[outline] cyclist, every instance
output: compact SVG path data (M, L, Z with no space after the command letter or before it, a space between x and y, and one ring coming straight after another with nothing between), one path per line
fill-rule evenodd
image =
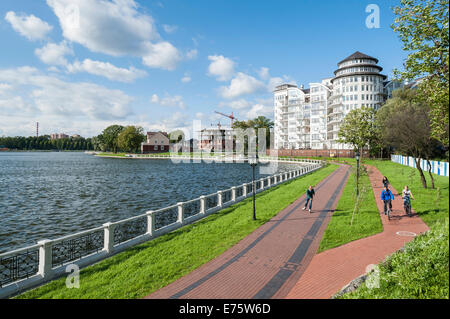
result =
M411 191L409 189L407 185L405 185L403 190L402 193L403 203L405 211L409 216L411 209L411 204L410 200L411 198L414 199L414 198Z
M389 204L389 207L390 211L392 211L392 202L390 201L394 200L394 196L392 192L389 189L387 185L386 185L381 193L381 200L383 200L384 204L384 213L386 216L387 212L387 208Z
M383 176L382 183L383 183L383 187L387 187L389 185L389 181L386 176Z

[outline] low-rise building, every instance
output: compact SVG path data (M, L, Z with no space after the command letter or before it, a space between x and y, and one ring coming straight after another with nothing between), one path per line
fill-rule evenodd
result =
M143 154L148 153L156 153L169 152L169 138L167 132L147 132L147 141L142 143L141 146L141 151Z
M62 133L55 133L50 135L52 141L53 140L67 138L69 138L69 135Z

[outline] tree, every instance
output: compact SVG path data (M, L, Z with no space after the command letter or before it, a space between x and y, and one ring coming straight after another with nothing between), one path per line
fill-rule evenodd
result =
M119 148L126 151L131 152L139 150L141 143L146 139L143 128L138 126L128 126L123 129L121 133L118 135L117 142Z
M251 128L255 130L255 133L257 138L256 142L257 144L259 143L258 138L258 129L266 129L266 147L270 147L270 130L273 128L274 124L272 120L264 116L260 116L252 120L244 121L235 121L233 124L232 128L235 129L240 129L245 130ZM247 137L245 137L245 148L247 148L248 144Z
M120 125L111 125L103 130L102 135L102 141L105 146L107 150L112 151L115 153L117 153L118 146L117 141L117 139L119 135L124 129L124 127Z
M405 155L412 156L415 158L416 166L420 175L423 187L427 189L427 183L420 164L420 159L424 158L428 160L435 154L438 147L439 142L430 135L431 128L429 114L429 107L425 104L421 103L416 99L417 91L410 89L400 89L393 92L393 98L388 100L380 109L377 113L376 118L377 127L379 127L381 136L385 144L394 147L395 150L400 152ZM434 178L429 170L430 177L432 181L432 187L434 187Z
M401 0L400 6L394 8L394 12L397 16L392 27L394 31L399 33L399 37L403 43L403 50L411 52L407 58L404 66L405 70L401 72L395 72L400 78L411 80L424 77L418 87L417 99L429 106L430 128L430 133L432 137L438 140L445 146L449 147L449 0Z
M361 107L363 108L351 110L345 117L338 133L338 142L352 145L355 150L359 150L361 152L363 148L367 147L371 148L378 145L378 134L375 122L375 116L376 112L373 108L365 107Z

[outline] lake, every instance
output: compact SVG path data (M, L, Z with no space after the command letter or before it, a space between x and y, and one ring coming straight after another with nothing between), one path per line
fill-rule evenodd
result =
M245 163L183 163L175 164L168 160L146 160L102 158L78 152L0 152L0 253L34 244L39 240L56 238L99 226L107 222L115 221L142 214L149 210L157 209L251 181L252 175L251 167ZM278 172L287 170L291 164L278 164ZM260 178L258 170L255 177Z

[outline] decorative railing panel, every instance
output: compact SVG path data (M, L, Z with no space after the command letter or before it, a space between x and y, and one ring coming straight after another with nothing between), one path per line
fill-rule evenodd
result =
M184 218L188 218L189 217L197 214L200 213L201 205L200 200L193 200L195 201L186 202L184 203L183 208Z
M236 188L236 198L243 196L244 187L246 186L240 186Z
M155 229L159 229L174 223L177 222L178 218L178 207L177 205L166 208L167 209L158 210L155 216Z
M232 190L230 189L231 190L227 190L223 191L222 196L222 203L226 203L232 200Z
M218 206L218 195L216 194L212 194L214 195L207 196L206 199L206 210L213 208Z
M71 261L78 260L85 256L98 252L103 249L104 245L104 233L103 229L85 234L78 237L72 238L65 240L60 241L52 245L52 267L59 266Z
M138 236L145 234L147 231L147 217L141 217L126 222L114 225L114 245L116 245L131 239Z
M25 250L13 255L4 258L0 257L0 288L5 285L14 282L18 280L27 278L38 273L39 267L39 249L37 248L35 249Z

